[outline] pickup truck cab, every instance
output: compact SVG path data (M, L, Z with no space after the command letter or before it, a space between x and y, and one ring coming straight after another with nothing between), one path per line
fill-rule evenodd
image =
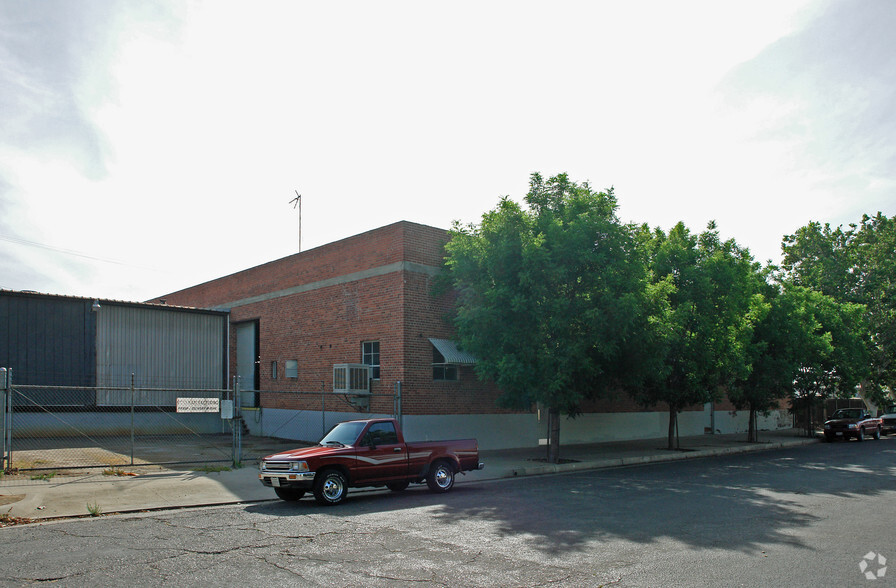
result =
M872 417L869 411L862 408L837 409L830 419L825 422L823 430L825 440L829 442L837 438L847 439L854 437L859 441L864 441L866 435L871 435L876 439L880 439L882 427L881 419Z
M349 487L386 487L394 491L404 490L411 483L426 483L433 492L447 492L453 487L456 474L484 468L479 461L478 442L474 439L406 443L396 420L387 418L348 421L337 424L315 446L302 448L267 456L260 461L259 481L265 486L272 487L279 498L289 501L299 500L310 490L320 505L334 505L344 501Z

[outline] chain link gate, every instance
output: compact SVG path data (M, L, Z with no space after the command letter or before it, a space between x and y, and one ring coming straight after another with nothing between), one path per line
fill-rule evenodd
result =
M17 385L13 381L12 370L5 370L0 378L3 390L2 419L3 427L2 467L4 471L52 470L222 463L239 464L241 457L238 389L138 388L131 383L130 388ZM225 415L221 409L231 408Z

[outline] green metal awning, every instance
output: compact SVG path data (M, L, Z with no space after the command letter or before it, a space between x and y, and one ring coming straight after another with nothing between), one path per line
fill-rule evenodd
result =
M457 345L454 341L443 339L438 339L430 338L429 340L433 345L445 359L445 363L450 364L476 364L476 357L472 354L458 349Z

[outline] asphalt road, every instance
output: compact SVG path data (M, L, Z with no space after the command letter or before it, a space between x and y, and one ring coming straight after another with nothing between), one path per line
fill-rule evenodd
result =
M22 585L50 581L63 586L297 585L302 586L780 586L883 586L896 584L896 569L869 581L864 573L881 574L880 554L896 563L896 438L878 441L820 444L795 449L591 472L462 484L446 495L433 495L422 487L397 494L382 491L354 493L338 508L321 508L308 499L292 504L277 501L245 505L113 516L0 529L0 585Z

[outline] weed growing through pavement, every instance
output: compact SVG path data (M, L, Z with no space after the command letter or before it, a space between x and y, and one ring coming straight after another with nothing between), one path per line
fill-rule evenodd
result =
M31 480L49 480L56 476L56 472L47 472L45 473L38 474L30 477Z
M214 473L218 472L231 471L231 468L227 466L201 466L193 469L193 471L209 473Z
M102 508L96 503L92 504L92 505L88 502L86 506L88 512L91 516L96 517L100 516L102 513Z

